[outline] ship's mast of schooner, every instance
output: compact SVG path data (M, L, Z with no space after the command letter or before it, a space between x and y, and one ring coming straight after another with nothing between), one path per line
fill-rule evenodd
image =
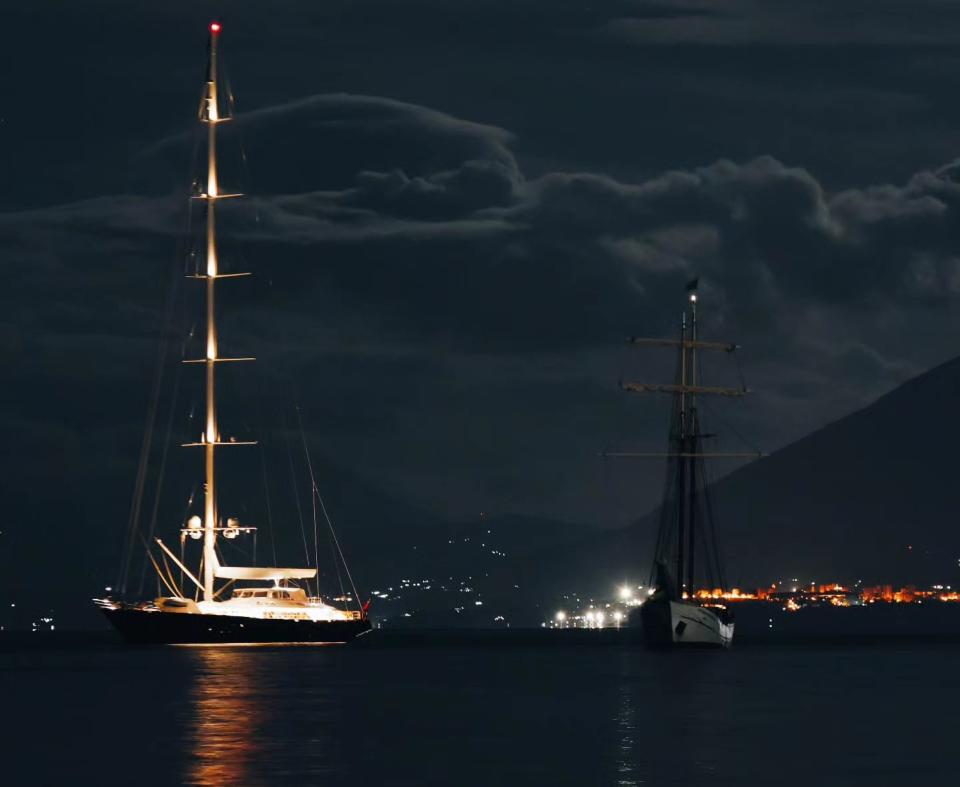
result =
M203 601L213 601L215 597L214 584L217 563L216 552L216 534L219 529L216 491L216 449L223 445L251 445L251 442L221 441L217 418L216 395L216 363L227 361L254 360L250 358L221 358L218 354L218 339L216 317L216 284L218 280L248 274L223 274L219 273L216 228L216 203L222 199L241 195L220 193L217 165L217 129L219 124L230 120L230 116L220 117L219 106L217 64L217 46L221 25L215 22L209 26L209 54L206 86L199 113L199 121L206 124L208 141L206 191L196 196L206 202L206 273L194 276L205 281L206 293L206 339L205 370L205 395L206 423L203 438L200 444L204 449L205 457L204 517L203 526Z
M219 119L216 61L219 26L215 23L210 26L209 62L206 89L206 101L201 113L201 121L208 125L208 142L206 206L206 327L205 400L206 404L205 457L204 573L204 601L212 601L214 590L216 503L215 445L218 440L215 387L215 367L217 356L217 341L215 303L215 285L218 272L216 237L216 200L218 195L216 137Z
M657 540L656 561L665 563L671 546L671 530L676 529L674 558L675 586L678 597L693 596L696 586L697 550L716 549L709 539L699 542L698 535L703 536L698 491L701 482L707 483L703 472L703 459L710 457L744 458L757 457L757 453L704 452L698 402L698 396L705 395L738 397L750 392L746 387L737 388L703 386L700 381L698 351L734 352L738 346L731 343L704 341L699 338L697 281L688 284L688 303L681 319L679 339L630 338L633 345L675 347L679 353L679 367L676 382L672 384L621 382L621 389L636 393L659 392L671 394L674 398L674 413L670 436L670 450L666 453L614 452L604 455L612 457L646 458L663 457L668 459L668 484L661 514L661 525ZM719 571L719 556L714 554L714 560Z
M206 297L206 348L203 358L183 361L192 364L203 364L205 368L205 428L198 442L184 443L188 447L201 447L204 451L204 515L201 522L194 516L181 531L181 537L203 538L202 563L202 581L195 578L160 540L156 539L158 546L201 590L203 602L214 602L219 594L215 588L215 579L242 580L274 580L311 579L317 575L317 568L294 568L221 566L216 549L218 533L229 539L241 533L253 533L257 528L241 525L234 519L228 518L224 527L218 506L216 464L217 452L221 447L252 446L257 442L222 438L217 416L216 375L217 365L228 362L254 361L254 357L224 357L220 355L217 325L216 298L217 283L223 280L249 276L248 272L221 272L216 230L217 206L220 200L243 196L237 193L226 193L221 190L218 177L217 130L219 125L232 119L230 115L221 115L217 63L217 47L221 24L214 22L209 26L209 54L206 82L199 110L199 121L207 126L207 166L205 190L192 197L205 202L205 268L188 277L204 282Z

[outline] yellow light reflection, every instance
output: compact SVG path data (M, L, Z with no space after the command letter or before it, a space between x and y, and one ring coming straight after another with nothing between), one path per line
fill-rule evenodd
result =
M192 756L188 766L187 783L198 785L242 785L252 783L251 767L260 751L259 734L264 725L263 713L254 695L258 680L249 652L232 649L199 648L194 652L198 667L192 695L193 707L193 725Z

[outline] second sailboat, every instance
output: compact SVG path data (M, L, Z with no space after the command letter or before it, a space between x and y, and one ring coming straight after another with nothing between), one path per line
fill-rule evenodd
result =
M704 352L734 353L738 348L735 344L700 339L698 320L698 280L688 283L686 305L682 316L679 339L631 339L633 344L672 347L678 351L677 379L671 384L623 383L622 389L633 392L659 392L671 394L673 401L668 451L664 454L619 454L623 456L666 456L668 464L650 584L654 592L634 613L648 643L652 645L691 645L729 647L734 637L733 612L722 601L725 579L714 527L714 512L706 476L705 459L712 457L757 457L756 453L709 453L704 450L704 439L709 436L702 431L699 398L703 396L741 397L749 391L743 386L734 388L707 386L701 382L700 355Z

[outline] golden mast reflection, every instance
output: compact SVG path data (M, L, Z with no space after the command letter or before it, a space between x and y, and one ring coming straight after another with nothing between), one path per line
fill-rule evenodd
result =
M192 738L185 782L189 784L221 787L225 785L249 785L257 782L252 769L259 752L260 731L264 728L264 713L255 696L255 689L258 685L255 654L246 648L201 648L190 648L191 657L196 661L197 674L191 694L193 707Z

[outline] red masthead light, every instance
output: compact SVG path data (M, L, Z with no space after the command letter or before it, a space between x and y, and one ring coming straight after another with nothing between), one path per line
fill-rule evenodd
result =
M215 34L221 32L221 25L217 22L212 22L209 27L210 31Z

